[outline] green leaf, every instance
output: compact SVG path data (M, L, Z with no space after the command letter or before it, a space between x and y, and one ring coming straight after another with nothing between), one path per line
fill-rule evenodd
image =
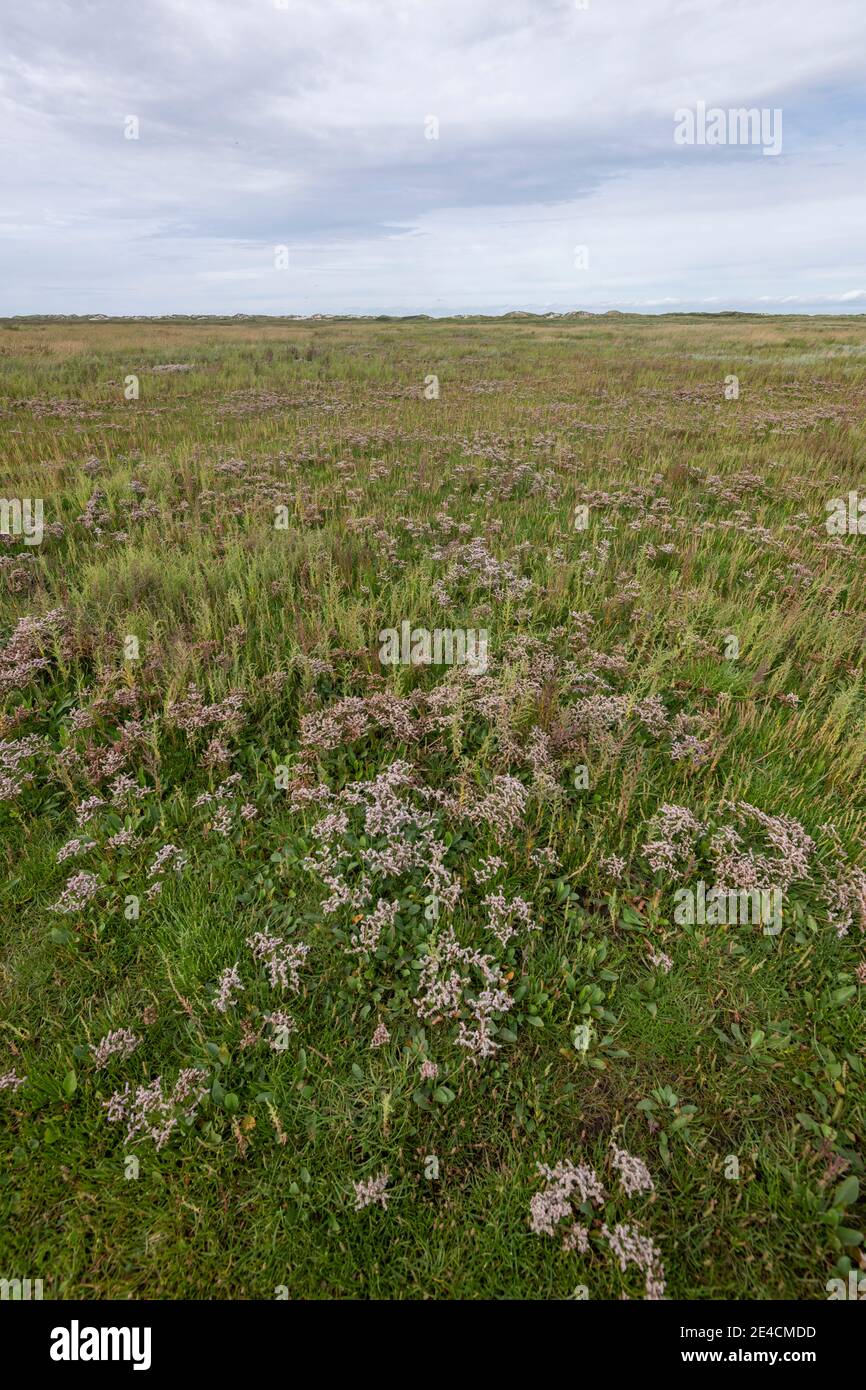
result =
M439 1104L446 1105L450 1104L455 1098L455 1093L451 1089L444 1085L439 1085L433 1093L433 1097Z
M50 940L54 943L60 945L66 945L76 940L75 934L69 928L60 928L56 927L51 929L50 934Z
M238 1111L240 1105L239 1098L236 1093L229 1092L225 1094L223 1102L225 1108L231 1115Z
M74 1070L70 1070L65 1076L62 1083L62 1090L67 1099L71 1099L77 1088L77 1077Z
M839 1226L835 1232L843 1244L851 1246L857 1246L862 1244L864 1239L863 1233L844 1226Z
M854 1204L857 1200L859 1195L859 1182L856 1176L850 1175L839 1185L834 1194L832 1205L847 1207Z

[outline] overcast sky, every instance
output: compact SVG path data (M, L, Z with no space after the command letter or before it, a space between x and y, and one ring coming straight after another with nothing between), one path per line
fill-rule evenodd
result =
M23 0L0 17L0 313L498 313L509 309L866 311L866 0L439 0ZM761 144L677 144L674 112L700 103L723 111L743 107L782 111L782 153L766 155Z

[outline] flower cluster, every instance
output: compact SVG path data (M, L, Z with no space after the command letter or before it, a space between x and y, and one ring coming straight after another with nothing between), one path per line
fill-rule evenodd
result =
M618 1259L621 1271L625 1273L630 1263L634 1263L645 1275L646 1300L662 1300L665 1288L665 1277L661 1259L661 1253L649 1237L643 1235L636 1224L617 1224L612 1232L604 1223L600 1232L608 1243L613 1254Z
M387 1170L374 1177L355 1181L353 1185L355 1190L355 1210L359 1211L372 1204L378 1204L386 1210L390 1194L385 1191L391 1178Z
M654 872L664 871L673 873L687 865L697 841L706 830L706 826L696 818L688 808L666 803L661 806L650 824L649 829L652 838L644 845L642 851Z
M100 882L95 874L84 871L70 877L58 901L52 905L50 910L65 914L77 913L83 911L99 890Z
M237 1003L237 993L244 991L244 986L241 980L238 967L239 961L233 966L223 971L218 982L217 993L213 1006L218 1012L225 1013Z
M300 989L300 970L310 950L309 946L303 943L292 943L280 938L260 931L255 933L246 940L255 960L264 965L268 975L271 988L289 989L297 993Z
M654 1191L654 1183L649 1171L642 1159L634 1156L611 1143L611 1163L620 1176L621 1187L628 1197Z
M174 1086L168 1094L164 1093L161 1077L156 1077L148 1086L139 1086L132 1094L128 1082L121 1092L115 1092L105 1104L109 1122L124 1122L126 1126L126 1144L144 1138L151 1138L158 1149L163 1147L181 1120L192 1121L201 1102L207 1094L206 1074L199 1068L188 1068L180 1071Z
M141 1045L141 1040L130 1029L119 1029L106 1034L97 1045L90 1045L96 1069L102 1069L114 1055L126 1059Z
M533 921L530 905L522 898L518 896L508 901L501 891L484 896L483 903L489 914L486 927L499 941L504 948L518 933L517 923L527 932L539 931L539 925Z
M513 1001L505 989L506 977L490 956L460 945L450 928L422 958L418 997L414 1000L418 1019L436 1024L443 1017L458 1018L459 1022L455 1043L468 1050L476 1062L491 1056L499 1047L493 1036L496 1017L506 1013L513 1007ZM472 970L480 973L484 987L473 997Z
M597 1174L591 1167L565 1161L552 1167L539 1163L537 1169L546 1182L543 1190L533 1195L530 1205L530 1229L536 1234L554 1236L562 1222L569 1221L562 1240L563 1251L587 1254L590 1250L590 1230L575 1218L574 1204L587 1216L605 1203L606 1195ZM597 1232L618 1261L622 1272L626 1272L629 1264L635 1264L645 1276L645 1295L648 1300L662 1299L666 1282L660 1252L651 1240L642 1233L637 1225L618 1223L612 1230L603 1222ZM654 1191L653 1180L643 1161L612 1144L611 1164L619 1174L621 1190L628 1197L638 1196Z
M85 838L75 837L62 846L56 856L56 863L62 863L69 859L88 852L96 846L96 842Z
M183 698L170 703L167 713L167 722L184 731L190 740L198 731L216 727L227 733L236 732L242 727L245 693L241 690L232 690L224 700L208 705L204 703L201 693L195 685L190 683Z
M534 1194L530 1206L530 1228L536 1234L554 1235L556 1226L564 1219L572 1215L572 1200L576 1195L580 1205L588 1202L597 1207L604 1205L604 1189L594 1170L586 1165L575 1165L569 1161L557 1163L553 1168L540 1163L536 1164L538 1172L545 1178L545 1186L542 1192Z
M66 614L60 609L54 609L39 618L29 615L20 618L4 648L0 649L0 696L24 688L39 674L50 667L55 656L68 657L71 653L70 629Z
M0 740L0 801L10 800L19 795L22 790L33 782L35 774L34 770L21 766L42 753L45 747L45 741L33 734L17 740Z

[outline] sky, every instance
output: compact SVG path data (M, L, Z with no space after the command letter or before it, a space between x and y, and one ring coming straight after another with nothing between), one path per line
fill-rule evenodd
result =
M866 312L866 0L475 0L28 0L0 14L0 314L333 313L367 314L604 311ZM767 138L744 143L730 110L765 111Z

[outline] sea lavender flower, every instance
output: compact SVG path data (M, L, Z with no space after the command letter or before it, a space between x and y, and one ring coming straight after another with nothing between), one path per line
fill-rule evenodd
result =
M372 1204L378 1203L386 1210L390 1194L385 1190L390 1179L390 1173L386 1170L376 1176L365 1180L354 1181L353 1185L355 1190L355 1210L359 1211Z
M70 878L58 901L49 910L67 914L83 911L98 891L100 883L96 875L83 871Z
M650 950L650 960L654 967L662 969L665 974L669 973L673 967L673 962L669 955L662 951Z
M125 1122L127 1126L126 1144L143 1137L152 1139L158 1149L163 1147L182 1118L191 1121L199 1105L207 1093L206 1073L198 1068L182 1069L173 1088L167 1095L164 1091L161 1077L156 1077L148 1086L140 1086L131 1095L129 1082L105 1102L109 1122Z
M257 932L247 939L247 944L251 951L255 960L263 964L268 972L271 988L289 988L296 993L300 988L300 977L299 970L310 950L309 946L303 943L290 943L281 938L269 935L263 932Z
M604 1202L604 1190L594 1170L585 1165L576 1165L567 1161L559 1163L553 1168L540 1163L536 1165L539 1172L545 1179L546 1184L544 1190L534 1195L530 1205L530 1229L537 1234L553 1235L557 1224L563 1219L572 1215L572 1198L576 1195L579 1203L590 1202L597 1206L602 1206Z
M123 1060L130 1056L142 1042L130 1029L118 1029L104 1036L97 1045L90 1045L96 1069L101 1069L106 1065L112 1056L120 1056Z
M198 765L208 769L225 766L229 764L233 756L222 740L215 736L210 741Z
M153 878L160 874L167 868L171 868L176 874L180 874L187 863L187 859L182 851L172 844L166 844L159 851L153 863L148 870L148 877Z
M710 745L706 740L702 740L694 735L688 734L672 741L670 749L670 759L675 762L688 759L694 767L702 765L708 758L710 754Z
M383 933L394 924L399 908L399 901L389 902L380 898L374 911L361 921L356 934L351 937L351 943L348 949L350 953L372 955L378 949Z
M541 847L533 850L530 855L530 860L534 866L542 869L546 868L552 870L559 868L561 862L557 853L552 847Z
M576 1250L580 1253L588 1253L590 1248L588 1228L581 1223L575 1222L569 1230L564 1234L562 1247L564 1251L569 1252Z
M77 806L76 811L76 821L79 828L82 828L92 820L99 809L107 804L104 799L96 795L86 798L86 799Z
M85 838L76 837L67 842L58 852L56 858L56 863L61 863L68 859L87 852L96 847L96 842Z
M270 1025L272 1032L269 1042L271 1050L281 1052L285 1051L288 1044L288 1037L297 1030L297 1023L291 1016L283 1011L273 1011L263 1015L265 1023Z
M613 1253L619 1261L621 1271L626 1272L629 1263L635 1263L645 1276L646 1298L652 1300L660 1300L664 1295L665 1281L660 1252L649 1237L644 1236L637 1225L617 1223L612 1233L604 1223L600 1232L608 1242Z
M611 1143L611 1163L620 1175L620 1185L628 1197L654 1191L654 1183L649 1171L643 1161Z
M0 740L0 800L10 800L19 794L24 787L31 784L35 775L33 771L24 769L21 764L36 756L45 746L45 741L34 734L19 740Z
M0 1074L0 1090L14 1090L25 1084L26 1078L20 1077L13 1071Z
M189 684L184 698L170 703L167 714L168 720L186 733L190 740L198 730L217 727L227 732L237 732L243 724L243 709L245 694L240 690L233 690L223 701L209 705L204 704L200 693L194 684Z
M238 967L240 962L236 962L234 966L226 969L222 972L218 984L218 992L213 1004L214 1009L225 1014L229 1008L234 1007L237 1001L236 993L244 991L244 987L240 977Z
M139 846L142 842L141 837L137 835L129 829L121 829L105 841L104 849L115 849L124 848L133 849Z
M688 808L676 805L665 803L658 810L649 827L655 837L644 844L642 852L655 872L664 871L673 872L687 862L695 844L707 827L696 818Z
M499 892L484 896L483 905L490 912L486 927L500 942L504 948L516 934L518 930L514 924L515 920L529 933L540 929L533 920L529 904L519 896L508 901L503 893Z
M390 1034L386 1026L383 1022L379 1022L372 1036L370 1048L378 1048L386 1044L390 1041Z
M481 860L479 865L472 870L474 879L477 884L483 884L487 882L500 870L506 867L506 861L497 856L490 856Z
M122 806L131 797L139 801L150 794L150 788L141 786L135 779L126 774L121 774L111 783L110 792L112 805L116 807Z

